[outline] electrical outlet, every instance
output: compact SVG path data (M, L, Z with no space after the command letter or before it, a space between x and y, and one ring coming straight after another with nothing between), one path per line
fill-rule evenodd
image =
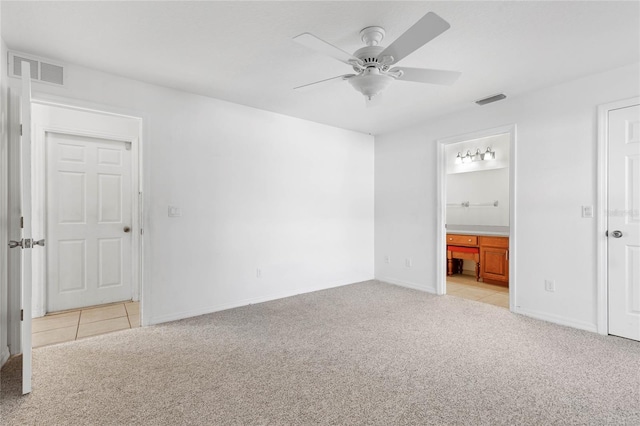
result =
M261 278L262 274L261 270L262 269L258 268L256 270L256 276L257 278Z
M384 260L386 264L390 264L391 263L391 259L390 256L386 255L384 256Z
M170 205L169 207L168 205L168 216L171 217L180 217L182 216L182 212L180 207Z
M545 280L545 290L549 292L555 292L555 281L553 280Z
M412 266L412 258L406 258L405 262L405 266L408 268L411 268Z

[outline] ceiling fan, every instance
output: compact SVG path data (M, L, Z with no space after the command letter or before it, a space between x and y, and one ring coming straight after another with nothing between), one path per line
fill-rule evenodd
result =
M304 33L293 38L299 44L352 66L356 74L347 74L296 87L295 90L334 80L346 80L369 101L386 88L395 80L444 85L452 85L462 73L455 71L402 67L391 67L404 58L450 28L450 24L433 12L429 12L387 47L379 46L385 35L384 27L372 26L362 29L360 33L362 41L367 45L351 54L309 33Z

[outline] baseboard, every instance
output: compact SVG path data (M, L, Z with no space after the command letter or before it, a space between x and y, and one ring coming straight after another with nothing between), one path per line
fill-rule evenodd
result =
M598 331L597 324L584 321L579 321L566 317L529 309L517 307L511 311L512 312L537 319L565 326L597 333Z
M366 281L374 280L374 278L362 280L355 282L338 282L327 285L307 288L291 291L287 291L254 298L245 299L229 303L216 305L164 315L156 316L152 316L148 325L152 325L189 318L226 310L280 299L327 289L334 288Z
M417 290L427 292L433 294L437 294L437 291L435 287L429 287L424 285L403 280L399 280L394 278L384 277L376 277L377 281L383 282L403 287Z
M2 367L10 357L10 353L9 348L5 346L0 354L0 367Z

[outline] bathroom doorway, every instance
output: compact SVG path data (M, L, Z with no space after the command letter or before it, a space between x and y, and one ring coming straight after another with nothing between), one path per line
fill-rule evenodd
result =
M440 278L438 294L446 294L510 309L515 303L513 236L513 195L514 191L512 162L515 128L511 126L457 137L440 141L440 209L439 232L441 237L439 250Z

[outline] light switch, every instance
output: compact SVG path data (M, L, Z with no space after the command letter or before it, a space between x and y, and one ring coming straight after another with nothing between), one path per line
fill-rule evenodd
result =
M592 205L588 205L586 206L582 206L582 217L585 218L594 218L593 207Z
M546 279L545 282L545 290L549 292L555 292L555 281Z
M181 217L182 215L181 208L180 208L176 206L168 206L168 216L171 217Z

